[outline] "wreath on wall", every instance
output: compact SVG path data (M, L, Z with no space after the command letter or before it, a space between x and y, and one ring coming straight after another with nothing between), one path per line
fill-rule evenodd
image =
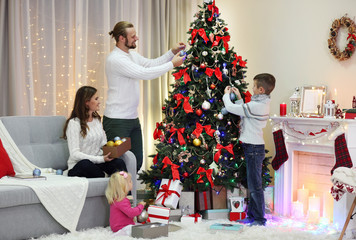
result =
M348 17L345 16L339 19L335 19L330 30L330 37L328 40L328 46L332 55L337 59L341 61L349 59L352 55L355 50L356 42L356 26L353 20L352 20ZM340 49L338 48L336 43L339 30L342 27L346 27L348 31L348 38L347 36L348 43L344 50L345 51L340 51Z

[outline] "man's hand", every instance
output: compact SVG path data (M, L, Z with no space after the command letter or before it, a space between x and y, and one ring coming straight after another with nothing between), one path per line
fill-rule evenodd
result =
M185 49L186 45L182 42L178 42L180 43L176 43L178 44L173 48L172 49L173 54L175 55L180 52L180 51Z
M231 88L231 89L233 93L235 93L236 96L238 100L242 99L241 95L238 88L234 87Z
M179 66L183 64L181 63L183 63L185 59L185 54L184 56L180 56L179 53L179 51L173 58L171 62L173 63L174 67L178 67Z
M224 91L225 95L226 94L231 92L231 87L229 86L227 86Z

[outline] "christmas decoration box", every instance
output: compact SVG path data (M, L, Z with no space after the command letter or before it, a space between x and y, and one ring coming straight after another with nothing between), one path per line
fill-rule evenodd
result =
M356 109L344 109L345 113L345 119L355 119L356 117Z
M221 186L214 186L211 191L212 193L212 208L215 209L226 209L227 207L227 192L225 187Z
M245 205L245 201L243 200L246 198L240 197L230 197L230 206L231 212L242 212L246 209Z
M118 158L123 155L123 154L131 149L131 139L127 137L126 136L126 141L122 142L120 145L116 146L110 146L104 145L102 149L103 151L103 155L105 155L109 153L109 152L111 153L109 157L112 158Z
M184 215L181 217L181 222L186 223L198 223L202 221L202 216L198 213L194 213L196 214Z
M157 205L167 207L174 209L176 209L180 198L183 186L179 180L166 179L162 179L159 191L158 192L155 203Z
M180 209L171 210L173 209L170 210L169 221L172 221L179 222L182 216L182 210Z
M228 219L229 217L230 210L228 209L209 209L211 210L207 210L201 211L203 219L213 220L220 219Z
M210 229L215 230L220 230L237 231L241 231L243 229L243 225L239 224L229 224L217 223L212 225L211 224Z
M155 222L167 224L169 223L170 212L170 208L163 207L159 206L151 205L153 206L149 206L147 211L148 213L149 220L151 223L155 223Z
M198 211L210 209L212 209L211 196L211 191L207 191L201 192L196 191L196 202L195 209Z
M147 238L151 239L161 237L168 237L168 224L158 223L146 223L148 224L138 225L132 226L132 230L131 235L133 238Z
M195 192L193 191L182 191L181 194L181 196L179 200L179 210L180 208L183 212L182 215L189 214L193 214L195 211Z
M246 212L230 212L229 215L229 220L232 221L242 220L246 218L247 215Z

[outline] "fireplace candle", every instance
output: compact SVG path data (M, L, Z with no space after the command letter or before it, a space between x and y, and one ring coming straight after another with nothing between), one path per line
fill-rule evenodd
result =
M312 197L309 197L309 210L318 210L320 213L320 197L316 196L315 197L315 193Z
M299 219L304 217L304 214L303 203L298 201L294 201L296 202L292 202L292 209L291 216L295 218Z
M308 222L311 223L315 223L315 224L319 223L320 213L320 211L318 210L309 210L308 213Z
M280 116L286 116L287 108L287 104L286 103L282 103L281 105L280 103Z
M304 184L302 188L303 189L298 189L297 192L297 200L303 204L303 211L305 215L308 209L308 204L309 190L304 188Z
M333 214L334 200L330 192L330 191L328 192L324 192L323 195L323 217L327 218L330 222L333 220Z

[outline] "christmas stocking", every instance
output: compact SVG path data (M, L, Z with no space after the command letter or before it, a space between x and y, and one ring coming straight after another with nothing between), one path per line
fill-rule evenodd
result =
M274 170L277 170L281 167L284 162L288 160L288 153L287 153L282 130L278 130L274 132L273 131L273 135L275 144L276 153L274 158L272 161L272 166Z
M346 167L350 168L353 166L349 153L344 132L335 139L335 156L336 162L334 166L331 171L331 175L332 175L334 170L339 167Z

